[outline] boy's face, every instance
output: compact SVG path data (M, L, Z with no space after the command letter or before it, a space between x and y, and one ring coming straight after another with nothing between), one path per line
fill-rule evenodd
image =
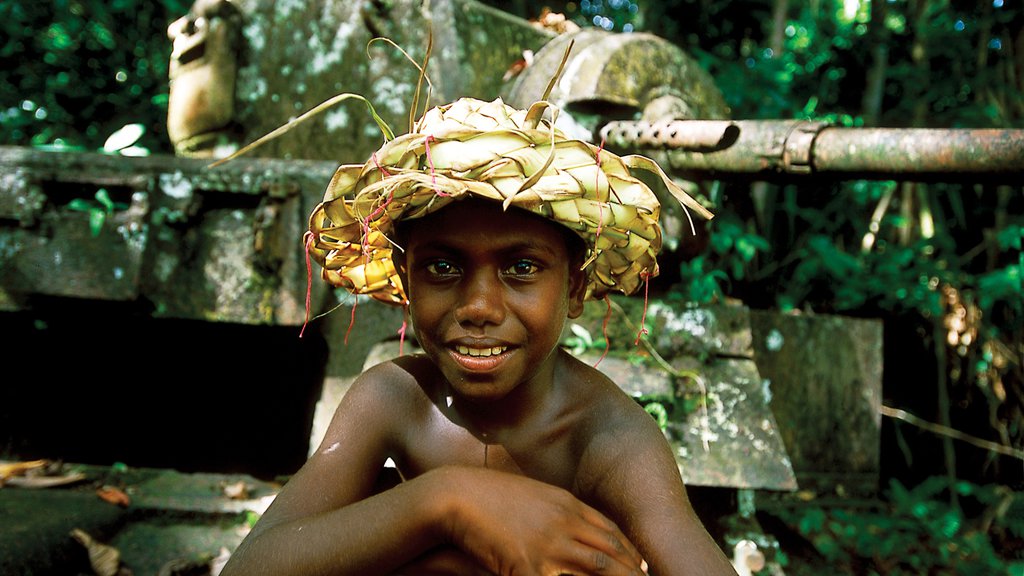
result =
M586 284L584 274L569 263L569 251L559 225L519 209L502 210L497 202L477 200L458 201L427 217L405 223L405 263L402 276L410 302L410 310L420 345L432 357L457 394L468 399L485 400L499 399L535 375L553 358L566 318L581 315Z

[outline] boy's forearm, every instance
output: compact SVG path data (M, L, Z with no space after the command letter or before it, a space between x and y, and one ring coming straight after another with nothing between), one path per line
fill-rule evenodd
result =
M444 486L429 473L394 488L339 509L311 517L304 517L263 528L257 524L252 534L240 545L223 571L222 576L273 574L283 576L290 574L312 575L387 574L445 543L446 498L437 498L444 490Z
M395 573L399 575L412 574L447 575L472 576L494 576L493 573L484 568L473 558L459 549L449 546L444 546L434 550L408 564L401 567Z

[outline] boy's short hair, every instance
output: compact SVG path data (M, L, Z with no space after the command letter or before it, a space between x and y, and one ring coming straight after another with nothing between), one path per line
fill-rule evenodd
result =
M587 299L598 299L613 291L631 294L658 271L656 256L661 247L660 202L652 190L631 172L642 169L659 175L671 195L707 219L712 215L670 180L654 161L639 155L621 157L581 140L569 139L549 121L541 118L548 104L540 101L528 110L517 110L496 99L491 103L464 97L448 105L431 108L410 132L385 143L364 165L341 165L328 185L323 201L312 212L304 240L309 254L323 267L322 277L330 284L392 304L406 304L408 300L394 264L394 222L425 216L461 198L475 197L525 209L560 224L580 237L587 249L582 268L587 271Z

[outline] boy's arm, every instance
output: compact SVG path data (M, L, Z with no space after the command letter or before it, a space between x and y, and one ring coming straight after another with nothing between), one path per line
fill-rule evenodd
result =
M222 576L271 574L281 576L292 574L387 574L414 561L426 559L431 552L452 545L495 574L533 574L568 573L639 574L639 554L613 522L564 490L528 478L480 468L445 467L432 470L375 495L372 489L384 461L395 445L394 430L407 430L415 407L394 381L396 367L372 369L354 383L340 405L319 449L285 486L225 567Z
M409 482L373 496L374 484L393 445L391 411L381 403L397 403L399 410L406 407L392 367L377 367L359 377L342 400L319 448L287 483L250 533L237 549L223 571L222 576L272 574L385 573L419 556L443 541L437 520L445 514L441 502L432 496L430 481Z
M724 575L736 576L735 571L725 554L706 530L690 504L671 448L655 421L634 402L634 409L626 430L603 435L594 451L602 473L600 478L595 480L592 492L601 509L606 510L635 544L648 564L651 576Z

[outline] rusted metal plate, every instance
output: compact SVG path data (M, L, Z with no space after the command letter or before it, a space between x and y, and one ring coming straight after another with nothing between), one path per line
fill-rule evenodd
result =
M596 366L629 394L642 402L644 398L678 394L683 385L698 407L681 418L670 418L666 430L684 481L692 485L781 490L796 490L797 483L771 407L769 394L754 362L750 359L713 357L701 362L691 359L674 360L678 367L699 375L706 390L706 397L694 387L679 382L666 372L655 366L640 364L619 358L607 357ZM589 353L582 359L593 364L598 357Z
M849 490L851 478L858 478L860 483L877 486L880 463L880 447L882 367L883 362L881 321L828 315L791 315L765 311L753 311L751 315L757 363L771 393L773 409L779 420L779 429L802 487L834 488L843 483Z
M41 295L116 301L129 301L137 298L141 264L146 243L144 218L145 210L145 195L137 195L130 208L107 215L102 224L94 228L86 212L46 212L39 215L39 231L17 227L0 227L0 290L10 301L0 298L0 308L15 310L18 296Z
M311 295L311 313L317 314L327 290L321 282L309 283L302 240L309 210L318 202L337 165L325 162L240 159L211 170L204 161L166 156L132 158L90 153L61 153L0 146L0 309L19 310L38 295L123 301L144 300L154 316L256 324L299 325L304 321L307 290ZM93 198L102 189L115 198L111 209ZM102 224L90 223L90 211L104 212Z
M606 329L613 345L610 354L596 366L642 403L651 398L687 398L672 404L689 407L680 415L672 414L666 428L684 479L688 484L781 490L795 490L797 482L772 409L770 391L766 389L755 362L749 308L732 305L695 307L654 299L645 306L643 299L618 297L614 301L612 316L605 322L606 309L598 303L588 304L583 316L575 321L597 341ZM642 318L650 348L634 344ZM601 353L600 346L594 346L580 357L593 365Z
M837 172L884 174L987 174L1006 178L1007 182L1019 182L1024 173L1024 129L917 129L845 128L831 127L823 130L813 143L813 164L821 169Z

